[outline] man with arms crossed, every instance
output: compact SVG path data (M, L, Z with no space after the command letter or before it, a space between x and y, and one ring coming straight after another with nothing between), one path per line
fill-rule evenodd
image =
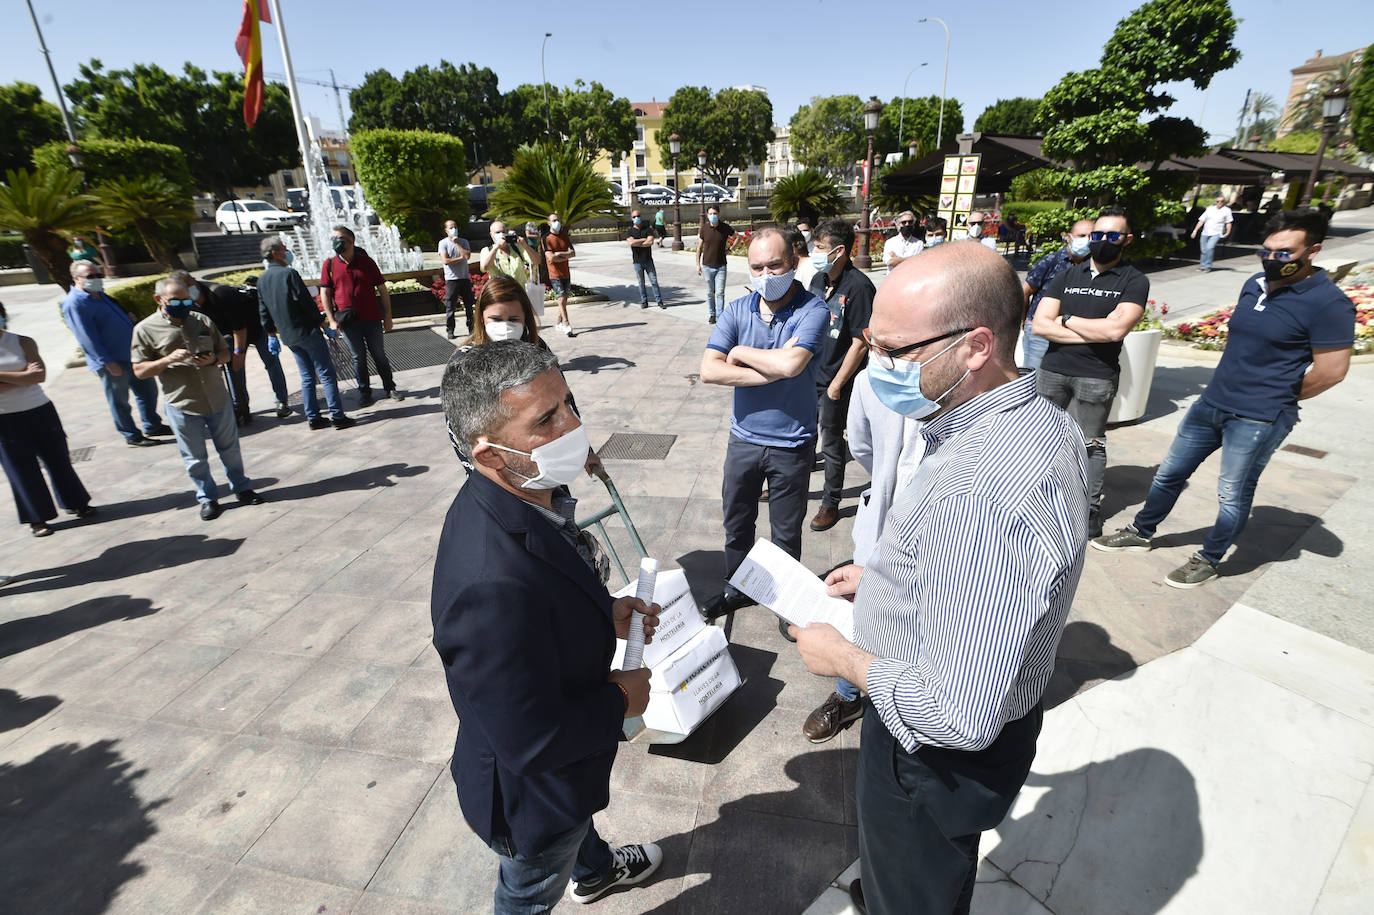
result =
M827 576L830 594L854 599L855 644L826 623L793 629L802 659L815 675L844 677L866 693L856 788L862 873L850 895L877 915L968 912L977 870L979 836L1001 822L1030 770L1041 722L1041 699L1083 566L1087 515L1086 457L1080 434L1065 413L1037 395L1033 375L1019 377L1014 354L1023 305L1019 280L1000 256L971 241L944 245L898 267L879 290L870 329L869 381L882 404L913 419L924 419L925 455L910 485L896 495L880 540L866 568L847 566Z
M1184 486L1203 461L1220 447L1222 453L1218 488L1219 512L1199 551L1182 566L1166 575L1165 584L1182 589L1194 588L1218 577L1217 566L1247 523L1258 479L1275 451L1298 420L1298 401L1314 397L1344 380L1351 358L1355 320L1354 304L1312 260L1321 251L1328 219L1311 209L1278 212L1267 224L1260 254L1263 271L1246 281L1230 321L1227 345L1210 383L1182 420L1175 439L1155 475L1145 503L1132 522L1117 533L1093 540L1096 550L1147 552L1158 525L1168 516Z
M438 547L432 591L433 636L460 724L450 765L463 814L471 829L499 855L494 911L499 914L550 911L572 878L571 899L589 903L613 888L638 883L657 870L663 855L653 843L610 848L592 825L592 816L609 805L611 771L625 719L643 714L649 698L649 670L611 671L616 636L626 637L634 610L644 612L646 638L651 635L660 609L634 598L612 599L597 572L599 545L573 522L576 503L565 487L583 471L589 443L554 355L526 342L506 341L479 345L447 365L441 385L444 412L453 436L474 470L449 509Z
M455 339L457 306L460 299L463 306L468 334L472 333L474 298L469 269L470 246L459 232L456 221L450 219L445 222L446 237L439 242L438 253L443 269L445 284L445 312L446 334L448 339Z

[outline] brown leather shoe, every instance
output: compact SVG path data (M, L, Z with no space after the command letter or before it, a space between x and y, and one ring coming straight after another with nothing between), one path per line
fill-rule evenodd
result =
M863 716L862 699L847 701L837 693L833 693L826 701L809 715L803 726L803 734L811 743L820 743L827 742L835 736L849 723Z
M824 531L830 529L837 523L839 518L837 507L822 505L810 523L810 528L814 531Z

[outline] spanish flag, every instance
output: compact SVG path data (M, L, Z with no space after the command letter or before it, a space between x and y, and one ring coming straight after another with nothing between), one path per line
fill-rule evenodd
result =
M263 102L264 84L262 57L262 47L259 21L272 23L266 0L244 0L243 20L236 39L236 49L244 65L244 75L245 93L243 113L246 126L251 129L261 111Z

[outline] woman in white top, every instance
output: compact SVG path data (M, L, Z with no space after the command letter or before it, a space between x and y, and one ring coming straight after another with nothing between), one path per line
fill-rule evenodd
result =
M10 483L21 523L28 523L34 536L48 536L53 532L47 523L58 515L40 466L45 465L62 508L81 519L96 514L89 495L72 466L62 425L55 408L40 386L46 377L46 369L34 340L7 331L7 313L0 303L0 460Z

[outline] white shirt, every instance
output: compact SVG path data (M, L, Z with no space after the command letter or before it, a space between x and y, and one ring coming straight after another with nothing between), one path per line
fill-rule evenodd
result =
M899 234L885 241L884 254L884 261L890 273L894 266L891 259L895 257L906 258L914 257L924 249L925 243L914 236L910 239L906 239Z
M1199 220L1202 226L1200 234L1205 236L1224 235L1226 226L1233 222L1232 212L1228 206L1218 207L1214 205L1208 207L1201 216Z

